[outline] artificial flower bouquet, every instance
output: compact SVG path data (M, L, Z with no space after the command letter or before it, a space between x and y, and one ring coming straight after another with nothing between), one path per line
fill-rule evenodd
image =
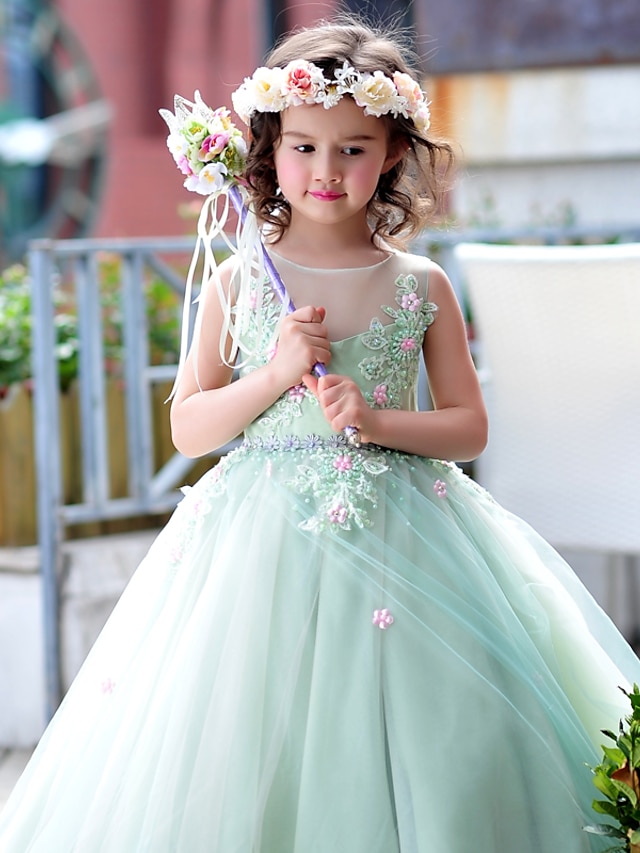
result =
M241 131L231 122L229 110L223 107L212 109L205 104L197 90L192 103L176 94L174 101L174 113L164 109L159 111L170 129L167 144L177 166L185 176L184 186L189 190L206 196L223 191L229 181L237 180L244 171L247 152L247 146Z

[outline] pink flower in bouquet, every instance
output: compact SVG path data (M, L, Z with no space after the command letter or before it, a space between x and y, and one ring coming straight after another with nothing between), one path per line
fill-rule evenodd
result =
M191 168L188 157L185 155L181 155L176 161L178 167L182 174L189 176L193 174L193 170Z
M201 144L199 159L205 162L212 159L222 153L228 144L230 139L230 133L225 131L212 134L206 137Z

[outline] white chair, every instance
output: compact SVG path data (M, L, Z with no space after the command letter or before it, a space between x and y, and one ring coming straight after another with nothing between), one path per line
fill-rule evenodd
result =
M640 554L640 244L593 246L504 246L468 243L457 245L454 254L477 336L479 368L487 375L486 395L490 416L490 446L475 465L474 474L499 502L529 523L560 551L588 550L626 557L627 582L634 582L632 558ZM640 640L636 618L633 640Z

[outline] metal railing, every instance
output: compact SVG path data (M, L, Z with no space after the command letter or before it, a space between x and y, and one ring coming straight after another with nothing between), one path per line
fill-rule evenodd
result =
M167 255L187 259L193 251L193 238L158 238L153 239L34 241L30 244L28 258L32 282L34 404L38 507L38 532L43 580L47 716L53 715L61 697L59 625L59 580L61 572L61 547L68 525L170 511L181 497L178 488L194 462L176 452L158 471L154 471L151 420L151 393L153 384L174 379L176 366L151 366L149 358L144 282L149 270L181 295L184 291L183 275L167 262ZM59 378L55 356L56 336L53 285L63 268L75 291L78 315L79 359L78 375L83 496L81 502L64 504L60 451ZM120 282L122 311L123 363L126 410L128 496L116 498L110 496L105 374L98 257L106 252L119 257L122 271ZM464 290L453 263L452 250L456 243L464 241L557 243L583 241L640 241L640 226L623 229L600 229L478 230L463 232L428 232L412 248L437 258L449 272L461 302Z
M150 272L182 296L184 277L166 259L173 255L183 261L193 252L193 239L33 241L29 248L29 264L32 282L34 410L38 507L38 532L43 580L47 713L50 718L61 697L59 630L59 581L61 573L61 545L68 525L163 513L172 510L181 496L178 489L194 463L176 452L158 471L154 471L154 453L151 417L153 384L174 380L176 365L151 366L149 358L145 280ZM72 504L64 503L61 463L61 439L58 367L55 358L56 337L53 283L61 277L73 290L76 302L78 337L78 390L82 499ZM126 497L111 497L104 340L99 259L105 253L119 258L120 277L118 281L122 330L122 366L125 403L127 490Z

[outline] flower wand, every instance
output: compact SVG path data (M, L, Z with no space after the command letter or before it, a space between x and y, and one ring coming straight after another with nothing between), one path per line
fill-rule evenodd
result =
M246 227L249 214L242 197L240 187L246 162L247 148L242 134L231 121L227 108L210 109L196 90L193 103L178 95L174 96L174 113L164 109L158 111L169 127L167 145L179 169L185 176L184 186L189 190L208 197L203 206L200 225L208 213L210 204L224 194L230 199L242 227ZM188 277L185 298L185 314L183 318L181 355L178 376L184 362L189 324L188 320L191 286L201 240L205 243L205 262L216 267L210 245L211 233L203 235L199 226L199 236ZM296 310L282 279L259 236L255 242L271 286L287 314ZM348 444L355 447L361 447L359 431L356 427L348 426L343 430ZM217 221L215 230L233 251L238 251L228 242L223 230L226 219L226 207L223 216ZM319 378L328 372L324 364L316 363L311 370Z

